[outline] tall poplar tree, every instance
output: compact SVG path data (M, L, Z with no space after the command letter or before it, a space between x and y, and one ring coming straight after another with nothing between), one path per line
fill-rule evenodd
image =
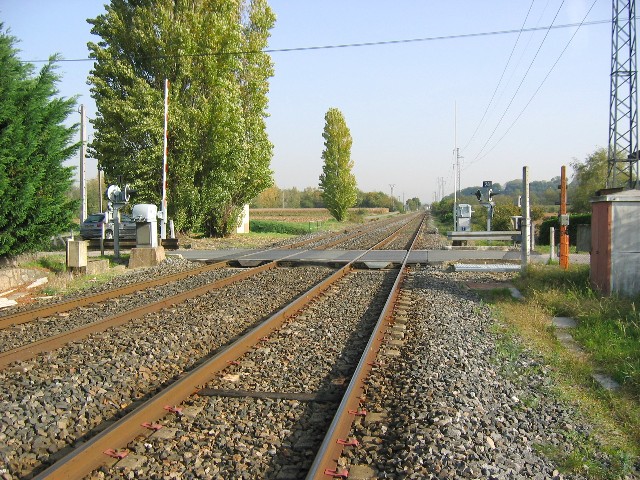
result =
M73 168L64 166L63 162L77 151L78 144L72 142L77 126L68 127L63 124L74 109L75 100L55 97L58 92L55 85L59 80L53 68L54 57L35 75L33 65L23 63L17 58L16 39L3 32L3 26L0 22L0 257L32 251L47 245L51 236L61 233L70 228L78 202L68 200L66 194L72 185Z
M325 115L325 124L323 135L325 147L322 156L324 163L319 185L325 205L335 219L342 222L346 217L348 209L356 204L357 198L357 189L355 177L351 171L354 165L351 156L352 137L343 115L337 108L330 108Z
M93 25L92 32L103 39L88 46L96 61L90 77L92 94L98 108L92 152L109 181L121 176L136 187L141 200L156 203L161 201L164 109L163 94L165 77L170 82L169 109L168 180L169 213L181 231L200 230L212 235L224 235L233 231L242 207L272 183L270 165L272 146L267 137L265 124L269 78L274 74L270 57L262 51L266 46L275 17L265 0L112 0L105 13L88 21Z

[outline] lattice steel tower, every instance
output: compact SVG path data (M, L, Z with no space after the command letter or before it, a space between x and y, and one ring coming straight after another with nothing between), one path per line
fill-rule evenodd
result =
M636 43L635 0L612 0L613 7L612 22L612 50L609 135L608 156L608 167L607 188L619 187L636 188L638 179L638 122L637 111L638 101L637 90Z

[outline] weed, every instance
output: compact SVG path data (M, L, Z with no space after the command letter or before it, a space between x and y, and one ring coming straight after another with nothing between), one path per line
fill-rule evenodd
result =
M597 443L591 437L581 433L563 431L558 433L566 438L571 445L572 449L567 451L555 445L535 445L535 449L549 458L556 464L562 473L582 475L589 479L596 479L611 480L624 478L632 472L633 458L625 451L608 448Z

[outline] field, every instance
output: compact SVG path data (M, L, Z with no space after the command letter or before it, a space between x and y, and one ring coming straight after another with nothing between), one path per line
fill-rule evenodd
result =
M330 220L332 217L328 210L324 208L268 208L264 209L250 209L250 219L278 221L290 223L323 222ZM370 216L383 215L388 213L388 208L354 208L349 210L350 215L356 217L365 217Z

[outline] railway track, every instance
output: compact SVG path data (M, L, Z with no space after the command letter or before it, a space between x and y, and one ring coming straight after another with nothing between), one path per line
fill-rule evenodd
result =
M408 251L420 243L439 242L425 218L406 225L384 226L389 240L379 242L371 248L400 247L412 231L414 237L399 269L359 270L352 263L339 269L286 262L239 270L219 268L204 274L212 276L199 294L179 300L190 288L173 295L162 307L0 370L0 477L8 478L253 478L292 479L339 478L522 477L552 478L555 467L531 451L530 442L542 442L547 431L564 426L568 415L558 406L538 398L535 409L523 408L518 399L535 394L499 377L491 363L491 324L488 309L479 306L459 281L491 274L449 274L430 267L407 267ZM92 312L87 305L67 312L57 320ZM559 417L556 428L540 421Z
M83 296L54 304L18 312L0 317L0 370L13 362L28 359L39 353L52 350L66 343L126 322L150 312L159 310L169 304L182 302L191 295L196 296L245 278L262 270L257 269L247 274L238 274L238 270L225 269L227 262L220 262L192 269L107 291ZM376 248L381 248L396 239L399 233L408 231L421 216L409 222L396 220L383 224L383 234L387 232L390 223L393 233L377 244ZM349 234L350 239L371 235L369 228ZM336 245L335 235L324 235L322 239L330 239L330 245ZM291 246L296 248L310 241L306 240ZM228 280L222 280L234 274L238 275ZM270 265L262 268L274 268L276 263ZM376 232L375 240L381 235Z
M6 316L1 319L0 339L5 338L0 356L0 367L9 369L2 373L6 390L0 390L0 400L4 401L12 398L10 390L21 377L30 377L30 384L47 383L47 374L38 374L40 368L50 366L57 370L61 369L58 359L70 350L75 362L80 361L81 353L73 350L84 339L95 344L93 356L99 356L98 350L107 343L107 350L113 348L112 336L113 332L151 324L144 318L163 315L175 311L171 306L216 291L223 292L225 286L244 280L276 267L275 263L248 270L239 271L223 268L225 264L219 263L156 279L151 282L131 285L111 291L82 297L68 301ZM70 434L69 421L60 421L65 426L51 438L42 440L43 435L38 435L38 427L42 432L46 422L35 425L36 435L29 434L29 426L24 431L24 435L40 447L29 450L29 442L21 442L27 448L16 452L22 465L15 468L22 474L38 469L43 453L55 456L76 440L85 437L90 429L100 424L95 419L83 422L81 417L80 425L73 424L76 433ZM131 399L102 399L109 404L129 405L147 394L135 388ZM103 388L88 388L88 398L99 396ZM100 420L116 413L102 412L95 417ZM305 283L301 278L295 280L296 288ZM133 299L142 300L140 307L135 307ZM117 352L115 348L111 355L116 359ZM151 296L160 298L150 303ZM9 408L17 406L8 401ZM138 345L133 351L143 350ZM72 371L78 367L66 367ZM150 295L155 288L155 295Z
M15 418L26 413L15 395L17 391L36 410L47 405L58 405L49 416L39 416L34 425L25 425L7 447L12 449L19 438L20 447L13 456L3 453L13 473L20 477L29 476L60 457L77 441L91 438L93 430L102 428L105 420L118 418L130 411L141 401L149 397L160 385L170 383L195 368L218 349L230 350L228 343L258 321L256 315L242 322L236 320L248 307L232 313L227 305L221 310L217 331L223 326L224 335L212 338L211 329L215 323L210 309L199 304L202 296L156 311L98 333L92 333L83 341L76 340L48 353L42 353L32 360L24 360L1 373L0 399ZM287 292L290 298L302 295L295 301L305 303L311 300L311 293L300 294L327 274L327 268L311 267L268 268L261 274L220 289L212 289L213 303L220 303L220 297L239 301L239 291L252 292L246 295L253 305L260 305L262 315ZM377 281L389 274L377 272L353 272L349 265L333 274L334 279L349 274L350 278L377 277ZM194 330L202 337L196 347L187 344L183 330ZM153 356L151 363L137 363L137 357ZM257 282L260 286L251 286L251 281L261 275L266 278ZM288 316L291 308L299 309L301 304L281 309ZM103 379L99 381L78 382L84 377ZM65 397L65 387L75 391L75 395ZM44 402L40 400L42 391L51 391ZM282 271L287 271L288 280L278 278ZM368 295L371 289L362 287L361 291ZM237 286L236 294L229 291ZM348 297L355 298L353 291ZM25 389L24 381L30 386Z

